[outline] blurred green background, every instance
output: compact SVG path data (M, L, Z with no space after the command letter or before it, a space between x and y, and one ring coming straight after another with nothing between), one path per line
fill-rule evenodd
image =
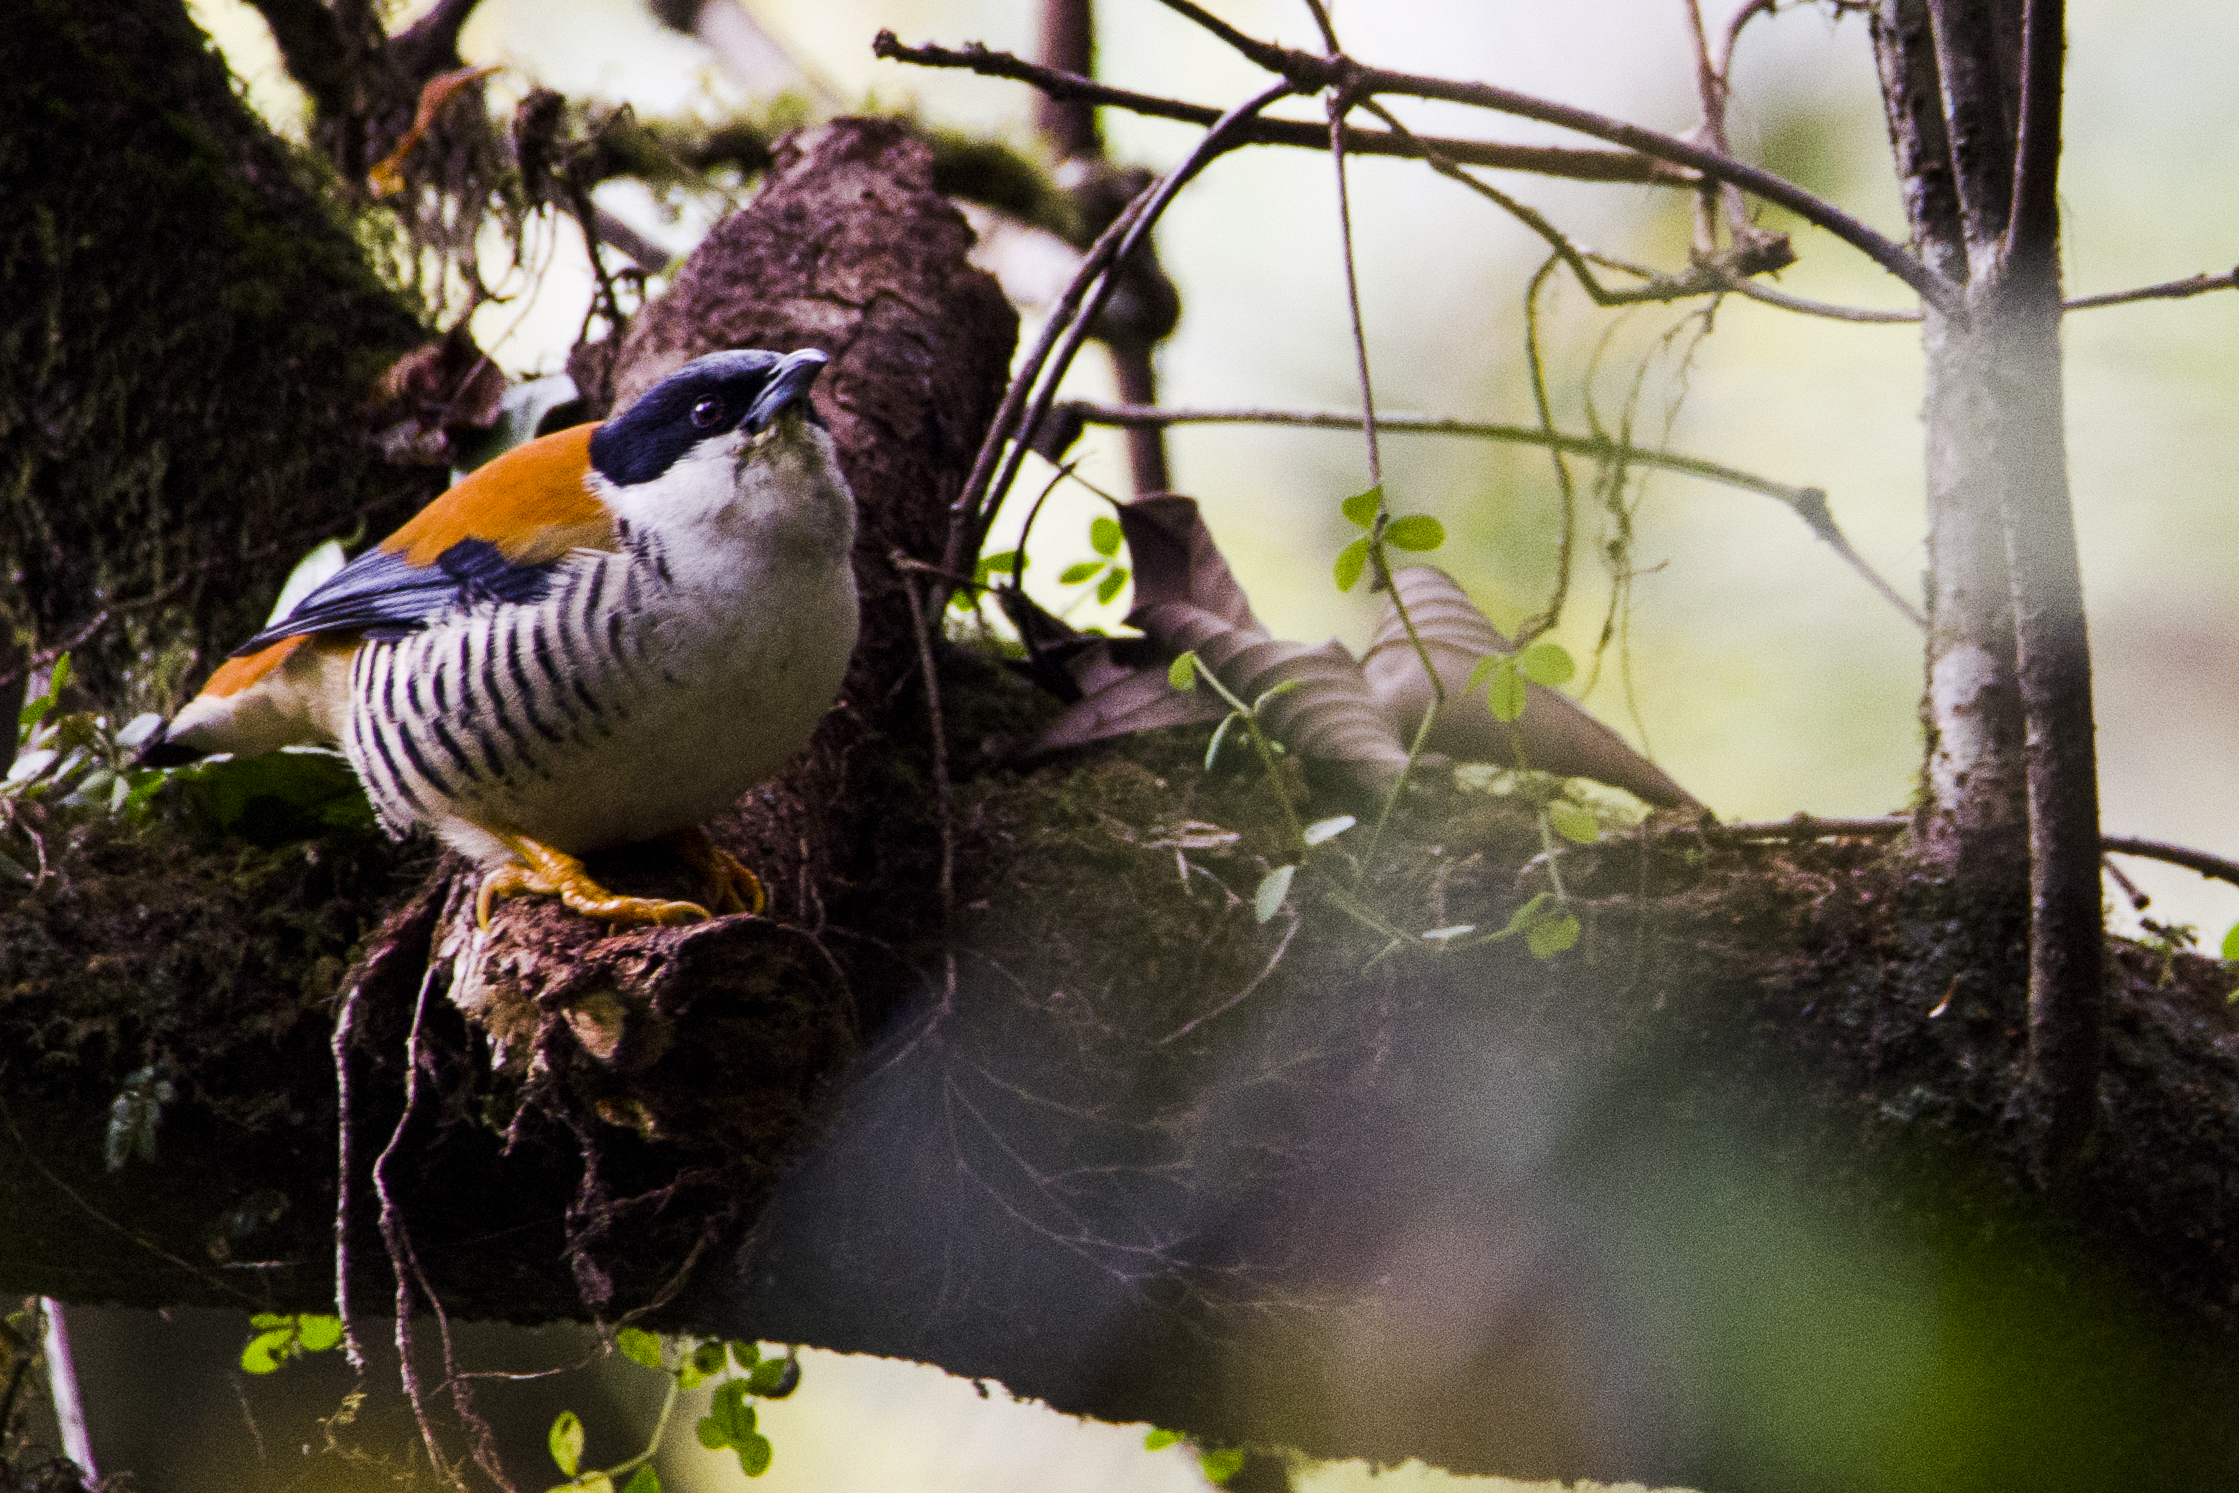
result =
M2067 325L2069 438L2095 658L2105 821L2109 830L2239 854L2239 507L2229 497L2239 460L2231 419L2239 294L2074 315ZM1639 493L1627 703L1613 655L1588 703L1728 819L1887 813L1907 805L1919 763L1920 636L1774 502L1665 475ZM2227 122L2239 85L2239 8L2209 0L2074 0L2064 199L2068 286L2081 295L2226 269L2239 254L2239 136ZM1916 595L1923 554L1918 330L1808 320L1730 297L1684 374L1667 357L1644 385L1642 435L1773 479L1823 486L1852 541L1903 591ZM1166 403L1344 408L1356 402L1329 162L1307 152L1256 150L1222 160L1167 216L1159 242L1186 309L1159 362ZM1185 1451L1143 1452L1140 1429L1085 1426L913 1366L810 1355L802 1393L764 1416L778 1453L767 1489L1179 1489L1202 1486ZM1352 173L1362 296L1380 406L1395 411L1528 423L1521 302L1542 245L1491 206L1411 163L1364 161ZM1351 52L1386 66L1498 82L1676 132L1697 122L1680 0L1355 0L1334 13ZM1262 615L1283 636L1366 642L1369 603L1334 592L1328 567L1349 533L1336 504L1368 483L1357 436L1229 427L1178 431L1169 443L1177 487L1195 496ZM1749 30L1734 66L1734 147L1904 237L1863 21L1801 4ZM840 96L1032 146L1032 93L1018 85L875 62L872 33L1033 52L1036 6L1025 0L752 0L753 14ZM695 41L659 27L634 0L483 0L461 45L469 61L504 66L489 88L498 109L537 83L659 115L719 114L747 100ZM1545 456L1522 448L1393 435L1385 469L1395 508L1439 514L1452 537L1438 557L1504 626L1540 606L1552 574L1556 492ZM1940 1329L1921 1261L1850 1241L1840 1251L1790 1218L1798 1252L1763 1266L1769 1277L1850 1282L1823 1306L1860 1313L1873 1384L1930 1373ZM1100 72L1110 82L1226 105L1260 84L1252 69L1149 0L1101 0ZM1688 204L1675 193L1502 178L1585 243L1629 259L1683 263ZM142 1462L139 1488L222 1485L341 1487L375 1475L272 1443L252 1480L242 1425L278 1411L281 1381L254 1381L170 1443L212 1438L207 1481L177 1482ZM578 246L562 227L532 291L478 313L477 336L515 373L559 368L590 294ZM299 134L301 108L258 17L239 0L195 0L193 8L276 126ZM1800 251L1783 289L1844 304L1903 307L1902 287L1826 235L1772 216ZM553 1393L593 1421L595 1455L649 1421L659 1381L612 1363ZM1546 325L1562 423L1583 424L1589 363L1611 318L1561 289ZM2212 945L2239 916L2239 895L2166 867L2134 865L2161 918L2198 924ZM1613 420L1636 362L1686 311L1646 308L1621 319L1590 397ZM1057 571L1086 553L1093 498L1066 487L1036 530L1036 572L1058 606ZM221 1384L246 1328L182 1319L168 1371ZM1195 130L1108 112L1103 127L1116 160L1164 167L1188 150ZM1586 658L1609 597L1592 509L1562 640ZM616 184L600 200L644 232L681 250L720 203L687 203L674 219L642 192ZM1513 140L1560 140L1558 133L1431 104L1401 110L1418 129ZM687 1417L662 1465L673 1487L745 1487L734 1466L693 1446ZM1224 0L1219 13L1255 34L1313 45L1302 5ZM1091 430L1082 474L1114 491L1127 485L1121 437ZM116 1320L122 1363L145 1357L153 1319ZM1368 1487L1366 1468L1306 1471L1301 1488ZM1108 397L1110 379L1093 353L1073 375L1075 393ZM1394 1491L1442 1480L1417 1468L1376 1479ZM99 1432L104 1357L86 1364ZM1116 624L1126 601L1072 614Z

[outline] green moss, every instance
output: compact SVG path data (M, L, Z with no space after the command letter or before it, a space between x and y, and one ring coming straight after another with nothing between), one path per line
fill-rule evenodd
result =
M293 557L323 534L401 519L427 492L422 478L381 468L364 443L361 406L377 372L423 336L414 315L375 278L351 233L307 184L314 176L247 111L177 0L128 0L97 6L35 0L0 33L0 167L14 209L0 228L0 448L16 454L0 503L0 607L28 622L37 647L62 643L107 614L75 651L87 682L110 693L142 652L182 640L210 662L256 626Z

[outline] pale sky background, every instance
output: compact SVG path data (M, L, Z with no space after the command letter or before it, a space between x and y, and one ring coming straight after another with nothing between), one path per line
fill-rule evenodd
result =
M2097 675L2106 828L2239 855L2239 506L2229 501L2239 450L2231 416L2239 294L2074 315L2067 324L2069 438ZM1662 766L1728 819L1889 813L1908 803L1918 766L1919 635L1771 500L1666 476L1655 479L1638 519L1638 581L1631 630L1639 719ZM2070 293L2087 294L2228 269L2239 256L2238 8L2215 0L2072 0L2064 222ZM1701 349L1672 431L1673 448L1827 491L1850 538L1904 593L1917 595L1922 563L1920 361L1916 328L1839 326L1731 299ZM1160 362L1167 402L1338 407L1355 402L1328 160L1306 152L1261 150L1221 161L1168 214L1159 245L1187 309ZM1532 418L1521 358L1521 296L1540 244L1490 206L1409 163L1362 162L1352 177L1364 308L1381 407L1513 422ZM983 1411L970 1388L923 1369L816 1358L801 1397L766 1412L780 1455L763 1487L786 1490L1201 1487L1181 1453L1143 1454L1139 1428L1085 1427L1025 1406ZM1379 64L1501 83L1677 132L1696 123L1680 0L1340 0L1335 16L1351 52ZM1369 606L1334 593L1328 566L1349 534L1336 505L1368 482L1357 436L1229 429L1180 431L1170 443L1177 487L1196 496L1263 618L1291 638L1366 641ZM1735 147L1791 171L1894 237L1904 238L1863 24L1800 5L1749 31L1735 69ZM1023 0L754 0L754 13L848 97L913 105L925 119L1029 141L1032 95L1019 85L874 61L873 32L1032 52L1035 6ZM658 113L719 112L737 97L696 42L659 29L632 0L484 0L462 43L469 60L504 64L495 95L537 83ZM1514 448L1391 437L1386 478L1396 509L1438 513L1453 536L1438 557L1504 625L1537 607L1551 572L1555 486L1543 455ZM1107 81L1226 106L1260 85L1258 74L1149 0L1103 0L1100 69ZM1672 194L1506 178L1502 183L1594 247L1671 266L1684 254L1683 202ZM514 371L556 368L580 321L587 291L566 232L534 306L486 309L476 329ZM1804 227L1784 289L1853 305L1905 306L1903 287L1827 235ZM236 0L196 3L261 106L284 123L293 105L259 21ZM2198 923L2211 947L2239 917L2239 895L2171 868L2130 862L2162 916ZM1605 319L1566 292L1549 327L1559 407L1578 425L1580 376ZM1182 126L1106 114L1111 153L1152 167L1173 164L1196 135ZM1044 584L1086 549L1090 500L1066 497L1043 516L1035 548ZM1591 516L1563 641L1584 658L1606 599ZM1563 139L1557 132L1437 105L1401 110L1422 128L1501 140ZM1302 5L1222 0L1216 10L1252 33L1313 44ZM1598 391L1611 409L1634 356L1679 314L1643 309L1615 341ZM618 188L607 205L680 248L694 231ZM1124 487L1120 438L1091 432L1087 476ZM1638 739L1613 677L1586 704ZM1308 1475L1309 1490L1368 1485L1357 1467ZM1074 379L1082 393L1107 392L1093 353Z

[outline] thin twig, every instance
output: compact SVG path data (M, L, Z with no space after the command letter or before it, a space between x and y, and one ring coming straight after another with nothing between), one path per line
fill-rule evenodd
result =
M2191 870L2204 877L2239 886L2239 862L2164 842L2121 836L2102 836L2101 847L2104 852L2158 860Z
M407 1038L404 1107L390 1139L376 1160L371 1174L379 1207L379 1221L395 1282L394 1337L400 1360L400 1378L435 1475L444 1481L458 1482L447 1463L428 1412L425 1395L413 1360L411 1323L415 1282L423 1293L433 1297L417 1261L390 1186L389 1174L415 1113L419 1094L420 1034L436 969L431 961L421 981Z
M1152 1044L1162 1046L1172 1043L1204 1023L1229 1011L1246 999L1272 974L1283 958L1304 920L1293 912L1286 929L1266 964L1243 988L1216 1007L1192 1019Z
M1552 255L1534 274L1527 287L1525 339L1529 380L1561 495L1561 523L1554 590L1544 611L1520 624L1516 640L1519 650L1558 625L1569 587L1576 527L1576 503L1575 486L1561 447L1554 439L1556 432L1539 341L1538 300L1541 291L1560 258Z
M264 1299L238 1287L163 1248L98 1209L46 1165L32 1149L5 1102L0 1097L0 1122L5 1124L22 1157L51 1184L63 1193L85 1214L150 1253L185 1272L206 1285L260 1308Z
M1771 497L1789 507L1884 599L1917 626L1925 626L1924 616L1859 554L1834 523L1823 489L1786 484L1707 460L1629 445L1604 435L1553 434L1542 428L1386 412L1378 416L1380 429L1387 433L1456 436L1542 446L1604 462L1648 466ZM1251 424L1337 430L1360 429L1360 417L1349 412L1258 409L1155 408L1072 400L1063 407L1088 423L1118 426L1142 424Z
M1347 56L1324 57L1251 39L1188 0L1161 0L1263 67L1290 80L1300 92L1336 88L1350 98L1388 95L1440 100L1554 125L1691 168L1780 205L1858 249L1947 315L1964 316L1962 292L1913 253L1849 213L1784 178L1711 149L1588 110L1485 83L1445 79L1363 66Z
M944 719L937 668L925 611L926 600L915 580L921 564L898 548L889 557L899 576L909 605L926 699L937 807L940 815L940 851L939 888L943 932L944 990L941 1013L953 1011L957 989L957 969L953 938L955 891L955 847L953 794L948 767Z
M1026 83L1054 99L1078 100L1127 110L1142 115L1204 126L1218 121L1221 111L1213 107L1121 89L973 44L955 50L933 45L914 47L901 45L891 31L881 31L872 45L876 57L935 68L960 69ZM1574 180L1693 187L1698 179L1694 172L1627 151L1536 146L1426 136L1449 158L1471 165ZM1327 150L1326 132L1319 124L1301 120L1257 118L1237 128L1237 143ZM1344 146L1352 154L1415 159L1422 153L1404 141L1382 132L1347 128Z
M338 1114L337 1129L338 1165L335 1229L335 1305L342 1324L344 1353L353 1370L362 1376L366 1369L365 1353L354 1329L351 1284L352 1265L349 1244L354 1173L354 1098L350 1075L349 1052L356 1039L363 984L354 982L344 998L330 1042L337 1089Z
M2220 290L2239 289L2239 268L2219 275L2200 274L2183 280L2162 283L2126 291L2108 293L2069 300L2063 303L2063 311L2094 309L2156 299L2180 299Z
M1111 267L1123 263L1182 189L1214 159L1236 145L1233 129L1291 91L1291 85L1282 81L1234 107L1206 133L1179 166L1135 199L1086 255L1029 361L1019 369L984 440L970 480L952 508L951 532L943 568L951 572L962 571L978 551L1028 451L1028 435L1040 428L1059 386L1117 281ZM985 476L1008 441L1010 455L991 481ZM1051 343L1061 326L1063 335L1052 352ZM1030 402L1026 396L1040 382Z
M1738 276L1721 276L1718 288L1767 305L1801 314L1858 324L1918 324L1923 318L1919 310L1890 310L1848 307L1790 295L1753 278Z

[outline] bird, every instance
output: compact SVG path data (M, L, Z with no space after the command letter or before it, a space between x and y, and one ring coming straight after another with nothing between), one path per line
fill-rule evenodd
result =
M852 553L857 504L808 392L828 360L823 352L738 349L704 354L659 381L617 416L539 437L472 472L378 545L357 556L236 649L142 755L148 765L172 765L223 751L245 756L303 743L343 751L392 839L423 826L482 868L475 915L486 929L495 898L536 892L612 924L675 924L712 916L701 903L616 895L594 881L581 857L617 844L666 839L715 886L718 910L759 914L767 904L759 880L699 826L794 758L837 697L860 626Z

